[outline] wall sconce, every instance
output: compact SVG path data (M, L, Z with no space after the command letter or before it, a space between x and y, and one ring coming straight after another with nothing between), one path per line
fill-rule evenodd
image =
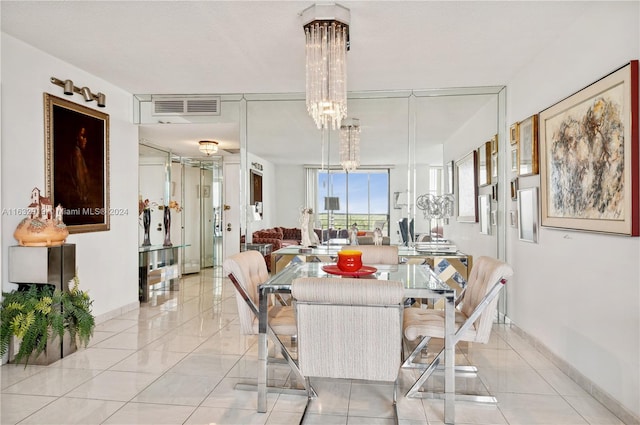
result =
M89 88L85 86L81 88L74 86L72 80L61 80L52 76L50 79L50 82L63 88L63 93L66 95L72 95L75 93L81 94L85 100L85 101L89 102L95 100L98 107L106 107L106 97L103 93L93 94Z

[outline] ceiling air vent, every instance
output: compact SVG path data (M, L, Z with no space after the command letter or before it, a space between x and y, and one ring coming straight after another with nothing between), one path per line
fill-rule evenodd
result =
M212 96L172 97L158 96L152 97L153 109L153 115L207 115L209 116L220 115L220 97Z

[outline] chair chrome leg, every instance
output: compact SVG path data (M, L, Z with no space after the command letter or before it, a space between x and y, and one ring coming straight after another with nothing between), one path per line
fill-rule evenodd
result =
M302 415L300 419L299 424L302 425L309 406L309 404L312 398L317 397L316 392L312 392L313 389L310 383L309 377L305 377L305 386L307 389L307 401Z
M455 400L458 401L474 402L478 403L495 404L497 403L497 399L492 396L486 396L471 394L465 394L455 393ZM442 393L426 392L418 391L416 396L414 394L413 398L432 399L436 399L443 400L446 394Z
M427 366L421 363L414 362L415 359L427 345L430 339L429 337L424 337L418 344L404 362L401 367L404 368L423 368Z
M393 401L394 415L395 425L399 425L399 417L397 403L397 394L398 382L398 378L395 379L393 390Z
M444 351L444 347L438 354L432 362L424 371L418 379L414 384L409 390L406 395L406 397L411 398L419 398L420 389L424 383L431 375L438 365L441 357Z

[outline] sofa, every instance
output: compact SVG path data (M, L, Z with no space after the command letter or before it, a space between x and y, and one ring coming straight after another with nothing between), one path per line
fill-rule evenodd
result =
M273 228L257 230L252 235L252 243L259 244L272 244L272 252L291 245L299 245L301 242L301 229L297 228L275 227ZM268 270L271 271L271 256L266 254L265 260ZM244 243L244 237L240 241Z

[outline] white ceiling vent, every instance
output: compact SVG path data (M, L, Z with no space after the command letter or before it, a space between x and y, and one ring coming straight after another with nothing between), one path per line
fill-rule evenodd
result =
M220 115L220 96L193 96L187 97L165 96L152 96L153 110L153 115L159 116L194 115L211 116Z

